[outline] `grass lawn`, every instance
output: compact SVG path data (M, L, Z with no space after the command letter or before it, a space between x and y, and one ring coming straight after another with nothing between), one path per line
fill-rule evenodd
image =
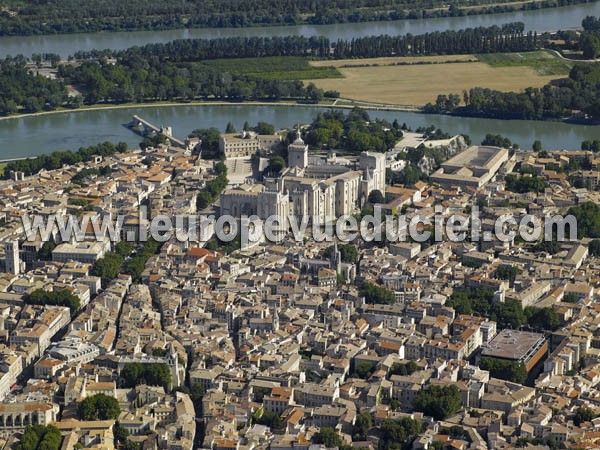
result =
M341 73L331 64L316 66L311 65L307 57L288 57L241 58L229 59L207 60L197 64L205 65L215 68L219 71L258 77L262 79L285 80L319 79L328 78L337 78L342 77Z
M520 53L505 53L485 54L477 55L478 60L494 67L529 67L535 70L540 75L567 75L573 66L572 62L563 60L553 53L548 51L541 50L539 51Z

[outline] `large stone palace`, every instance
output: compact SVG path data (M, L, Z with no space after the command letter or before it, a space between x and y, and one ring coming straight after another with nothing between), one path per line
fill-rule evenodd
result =
M220 200L220 213L237 217L244 215L257 215L263 220L270 216L277 215L286 221L290 214L299 217L308 217L310 222L325 223L344 215L351 214L366 203L369 193L374 190L385 191L385 155L381 153L362 152L357 162L346 164L334 164L321 161L313 164L309 164L308 146L299 136L288 148L288 168L276 178L267 178L262 185L245 185L228 189L222 193Z

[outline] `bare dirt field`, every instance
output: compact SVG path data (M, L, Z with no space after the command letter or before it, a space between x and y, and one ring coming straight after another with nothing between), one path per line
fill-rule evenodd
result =
M380 58L314 62L310 64L336 66L345 78L312 80L317 86L325 90L337 90L341 97L360 101L404 105L423 105L429 102L434 102L439 94L457 93L462 97L463 91L475 87L482 87L505 91L520 91L527 87L540 87L560 76L554 75L541 75L534 68L525 66L503 67L494 67L482 62L442 62L447 60L456 61L463 57L463 61L473 61L476 57L472 55L453 55L444 57L406 58Z

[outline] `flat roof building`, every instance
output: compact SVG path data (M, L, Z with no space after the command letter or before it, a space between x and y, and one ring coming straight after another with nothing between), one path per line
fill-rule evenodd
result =
M504 329L495 336L487 345L483 347L482 356L499 359L515 361L524 364L528 372L548 353L548 343L542 334L530 332L519 331L508 329Z
M467 149L442 163L440 168L430 176L430 180L445 186L455 186L479 188L489 181L497 173L500 168L509 158L509 151L505 148L485 146L472 146Z
M103 242L83 241L85 242L64 243L57 246L52 252L52 257L53 261L61 262L76 261L92 264L103 257L107 250L107 245Z

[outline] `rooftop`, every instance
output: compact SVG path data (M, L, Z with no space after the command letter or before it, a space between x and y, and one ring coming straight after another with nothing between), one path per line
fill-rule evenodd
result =
M484 348L482 354L484 356L515 360L519 360L523 359L536 347L544 341L544 335L537 333L504 329L495 336Z

